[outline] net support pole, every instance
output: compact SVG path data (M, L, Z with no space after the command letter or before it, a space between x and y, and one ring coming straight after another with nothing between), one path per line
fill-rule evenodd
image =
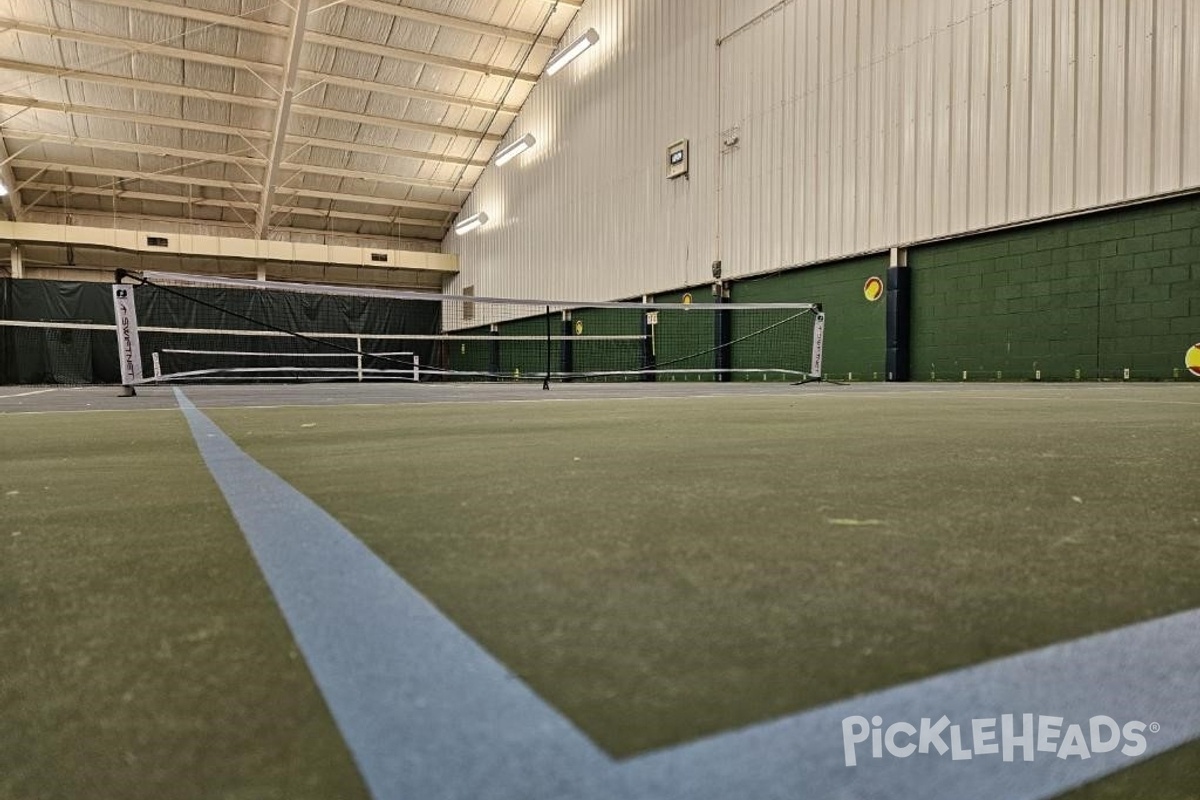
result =
M727 382L732 379L731 366L731 321L732 313L728 310L718 310L714 316L715 380L719 382ZM713 284L714 302L720 306L729 302L729 288L721 282Z
M542 390L550 390L552 332L551 311L550 306L546 306L545 327L546 332L545 345L545 372Z
M356 365L357 381L361 383L363 380L363 362L362 341L361 337L355 337L356 361Z
M117 270L112 290L120 372L122 383L121 397L136 397L135 385L143 380L137 318L133 286L123 284L122 280L126 274L124 270Z
M500 380L501 348L499 337L499 326L493 323L489 329L491 337L490 343L489 370L492 376L492 380Z
M654 382L656 378L656 371L655 331L657 324L657 311L642 313L641 325L642 341L641 367L642 373L639 379L644 382ZM643 296L643 303L650 303L652 298L648 296Z
M562 376L561 381L565 383L571 381L570 375L574 370L574 351L572 339L574 332L574 327L571 311L562 311L562 336L560 344L560 372Z

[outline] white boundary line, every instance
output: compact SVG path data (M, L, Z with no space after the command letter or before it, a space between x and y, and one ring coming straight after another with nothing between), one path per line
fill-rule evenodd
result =
M29 391L14 394L0 395L0 399L8 399L24 397L43 394L59 390L56 388L48 388L50 389L45 389Z

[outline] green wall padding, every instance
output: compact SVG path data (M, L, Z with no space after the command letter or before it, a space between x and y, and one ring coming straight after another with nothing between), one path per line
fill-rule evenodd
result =
M1192 196L910 249L908 264L913 271L912 370L915 380L976 379L1033 380L1039 372L1043 380L1122 379L1127 368L1131 379L1155 380L1181 377L1186 350L1200 339L1200 196Z

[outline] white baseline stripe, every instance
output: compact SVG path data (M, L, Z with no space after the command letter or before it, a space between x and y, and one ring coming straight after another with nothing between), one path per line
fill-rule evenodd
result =
M23 397L37 395L57 391L56 387L47 389L27 391L20 393L4 395L0 395L0 399L7 399Z

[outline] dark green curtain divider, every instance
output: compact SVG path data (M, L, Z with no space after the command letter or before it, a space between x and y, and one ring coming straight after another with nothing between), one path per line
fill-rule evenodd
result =
M6 384L75 384L119 382L116 335L109 331L6 327L0 327L0 381ZM73 282L5 279L0 319L21 321L114 324L110 285Z
M150 286L138 286L135 291L140 327L227 328L259 329L242 316L292 331L320 333L407 334L436 334L440 326L440 303L429 301L299 294L237 289L180 289L181 294ZM0 380L8 384L60 384L119 383L116 336L110 331L0 327ZM110 284L54 281L4 279L0 305L0 318L22 321L114 324ZM433 344L417 340L403 343L404 350L414 352L426 365L434 360ZM396 349L394 345L364 336L363 347L368 350ZM155 335L143 337L144 371L150 375L149 349ZM273 341L249 339L248 349L270 348ZM184 339L176 339L175 346L188 345ZM352 348L355 340L343 340Z

